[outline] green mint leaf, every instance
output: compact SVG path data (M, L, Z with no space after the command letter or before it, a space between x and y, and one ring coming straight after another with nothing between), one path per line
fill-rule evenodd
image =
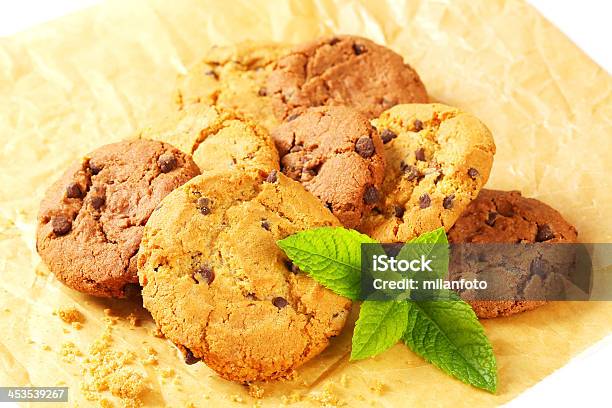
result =
M409 348L429 362L451 375L464 382L491 392L495 392L497 387L497 375L496 362L491 345L483 329L471 307L465 302L458 300L445 301L406 302L409 307L407 328L402 338ZM448 296L458 298L455 294Z
M277 242L278 246L285 252L292 262L318 282L335 293L353 300L357 300L361 291L361 243L376 243L376 241L356 231L337 227L324 227L315 229L299 232Z
M432 262L428 265L433 271L423 271L408 273L407 276L419 282L420 282L421 289L412 290L409 297L414 300L443 300L448 298L443 291L428 289L423 289L424 281L433 281L437 279L443 279L447 277L449 265L449 243L445 232L443 228L439 228L433 231L425 233L411 240L404 245L399 252L396 258L399 260L406 260L417 259L423 256Z
M428 259L433 259L431 266L436 275L430 274L429 278L444 278L448 274L449 254L449 245L446 234L443 228L439 228L433 231L425 233L411 240L405 244L399 252L396 258L409 260L419 258L423 255Z
M409 307L407 302L403 301L364 301L361 305L360 313L354 331L352 341L352 347L350 359L355 360L362 359L376 355L386 350L396 344L401 338L405 330L408 319L408 315Z

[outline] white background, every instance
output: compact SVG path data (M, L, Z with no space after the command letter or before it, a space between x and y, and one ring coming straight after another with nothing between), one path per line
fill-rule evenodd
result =
M507 405L509 407L612 407L612 335L609 336L572 360L566 366L554 373ZM594 60L612 74L612 0L527 0L533 5L547 18L563 31ZM0 36L8 36L37 24L100 2L100 0L0 0ZM10 405L0 403L3 408Z

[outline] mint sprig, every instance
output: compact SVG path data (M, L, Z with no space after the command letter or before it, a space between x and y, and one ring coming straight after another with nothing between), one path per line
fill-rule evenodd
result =
M400 339L416 353L448 374L476 387L495 393L497 385L497 369L492 347L479 321L469 305L462 301L453 291L445 291L444 301L363 301L353 336L351 360L358 360L377 355L396 344ZM293 263L322 285L342 296L355 300L359 299L361 288L361 243L376 243L376 241L353 230L326 227L297 233L277 242ZM439 254L435 270L445 274L448 268L448 252L436 249L448 244L444 229L438 229L415 238L399 252L397 259L408 259L417 254Z

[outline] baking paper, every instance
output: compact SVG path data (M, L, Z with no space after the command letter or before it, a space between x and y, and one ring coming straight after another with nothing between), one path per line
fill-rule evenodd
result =
M75 160L101 145L128 137L142 126L173 109L172 98L176 78L213 44L232 44L246 39L296 43L329 33L358 34L387 45L403 55L420 74L433 99L468 110L485 122L494 135L498 150L488 188L515 189L555 206L578 230L582 242L612 242L611 192L612 154L612 79L534 9L520 1L377 1L363 2L312 0L270 1L180 1L111 1L0 41L0 334L0 385L69 386L70 406L232 406L277 406L283 402L295 406L495 406L508 401L566 363L570 358L612 331L612 302L554 303L521 315L483 322L494 348L499 368L499 391L494 395L473 388L445 375L400 344L373 359L349 363L351 324L323 354L302 367L292 380L248 387L222 380L203 364L185 366L175 348L166 340L154 336L154 323L138 301L97 300L61 286L36 255L34 236L38 206L45 189ZM110 361L122 361L122 370L105 371ZM83 315L71 324L74 307Z

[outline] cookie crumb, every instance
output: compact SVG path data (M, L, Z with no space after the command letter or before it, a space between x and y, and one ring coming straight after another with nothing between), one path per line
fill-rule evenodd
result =
M82 353L76 346L73 342L66 342L61 345L60 354L64 362L71 363L75 361L76 357L82 357L83 355Z
M114 396L120 399L125 407L143 407L140 397L148 388L145 377L133 368L128 366L135 361L135 353L128 351L118 351L113 349L112 328L108 325L102 335L91 345L87 356L84 360L83 377L81 389L85 397L91 401L100 401L100 392L109 391Z
M114 408L114 404L110 401L107 399L101 399L99 402L100 407L103 408Z
M60 308L53 313L58 316L63 322L70 324L76 323L83 324L85 321L85 316L77 309L73 307L67 307L63 308Z
M52 350L50 346L46 344L43 344L42 347L41 347L43 351L50 351Z
M330 381L323 386L323 390L321 392L317 392L310 395L310 399L314 402L316 402L325 407L338 407L346 405L345 403L341 401L336 395L333 388L333 385Z
M385 384L378 380L371 386L370 385L370 390L379 396L383 395L384 392L386 387Z
M162 369L161 372L161 377L165 379L168 379L174 377L176 373L174 369L169 368L167 369Z
M162 332L159 327L156 326L155 328L151 329L150 334L155 337L157 338L164 339L165 337L165 336Z
M240 403L244 403L244 399L238 395L235 394L230 396L230 400L233 402Z
M132 327L139 327L140 325L140 318L133 313L130 313L127 317L127 319Z
M298 392L294 392L289 395L285 395L281 396L281 403L284 405L289 405L297 403L302 401L304 397L303 396L303 395Z
M74 329L78 330L82 329L83 325L79 322L72 322L71 324Z
M258 385L254 384L249 384L249 395L254 398L259 399L263 398L265 392L264 388Z

